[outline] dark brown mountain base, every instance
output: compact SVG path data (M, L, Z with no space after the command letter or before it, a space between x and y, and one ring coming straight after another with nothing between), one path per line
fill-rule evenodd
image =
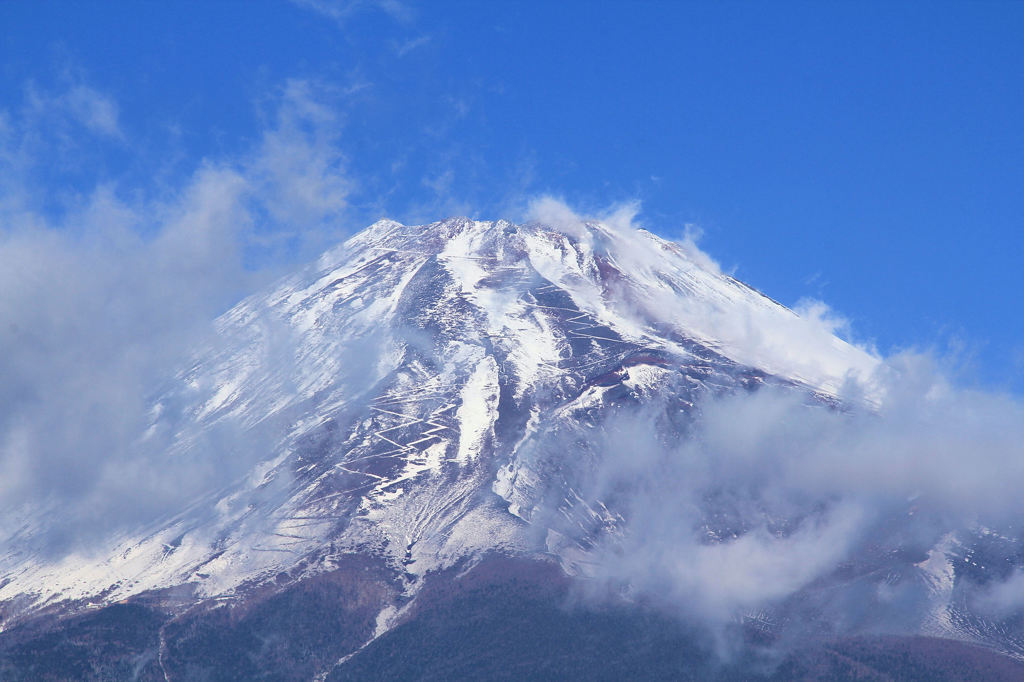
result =
M394 573L379 564L352 555L344 567L279 588L272 583L251 588L246 599L233 603L208 603L174 615L163 609L156 595L59 620L43 619L0 633L0 679L7 680L205 680L308 680L327 670L329 681L362 680L797 680L941 681L945 680L1024 680L1024 664L991 650L955 641L923 637L858 637L815 643L787 654L774 668L765 668L765 657L747 656L723 663L705 633L658 609L622 604L597 606L579 598L573 582L551 563L492 556L470 569L453 569L430 576L398 626L369 644L382 603L401 604Z

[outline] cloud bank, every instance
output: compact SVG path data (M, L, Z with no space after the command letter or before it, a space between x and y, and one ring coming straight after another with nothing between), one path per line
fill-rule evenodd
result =
M795 390L767 387L755 392L706 397L692 435L672 447L655 438L655 418L645 414L621 416L610 429L628 428L630 447L605 450L593 479L592 497L615 496L628 509L625 545L606 557L608 574L640 583L668 584L670 593L685 594L690 608L713 612L722 619L765 604L826 573L863 541L876 524L906 523L906 533L922 533L913 543L927 551L946 530L1011 526L1023 510L1019 492L1024 482L1024 405L1013 398L953 389L921 357L903 356L889 360L887 401L877 410L842 411L810 402ZM721 542L708 542L708 514L724 511L732 516ZM742 574L749 583L724 579ZM605 443L621 443L623 439L605 436ZM637 431L636 423L652 425Z
M217 445L188 462L165 458L166 442L141 445L139 439L151 421L151 400L211 331L210 320L271 274L249 264L268 260L265 254L303 253L336 236L352 185L345 172L335 111L323 103L321 88L312 82L289 80L273 100L262 135L238 157L204 161L187 176L166 189L128 187L101 176L55 203L40 175L55 158L71 166L88 164L93 147L105 144L124 144L128 137L118 122L116 102L82 82L70 82L64 91L48 92L29 86L20 110L0 111L0 352L0 505L5 511L0 537L37 533L44 547L56 551L124 525L141 523L237 476L265 455L240 429L215 434ZM51 519L25 518L15 511L40 505L55 510Z

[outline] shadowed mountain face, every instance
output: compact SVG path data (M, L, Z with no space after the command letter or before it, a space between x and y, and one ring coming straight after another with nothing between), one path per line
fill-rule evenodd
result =
M239 304L217 321L217 335L153 402L153 422L138 441L139 461L157 472L210 466L230 454L225 479L181 507L111 532L107 545L63 556L46 550L49 529L75 529L59 508L23 509L0 563L0 675L5 679L352 679L551 678L764 678L962 679L970 673L1008 679L1023 672L1006 654L1022 654L1020 622L975 613L975 589L1019 564L1016 537L981 527L962 529L922 521L912 500L881 515L838 548L790 581L739 600L694 600L674 587L682 559L649 539L684 537L673 531L650 536L649 506L665 508L655 521L684 529L697 557L706 546L732 551L717 572L743 575L747 541L764 535L790 548L831 537L807 533L842 516L833 498L777 500L700 462L684 471L707 482L683 486L677 460L691 457L709 401L766 393L784 396L809 414L870 411L877 398L871 376L879 361L702 262L686 249L646 233L587 223L564 228L454 219L422 227L377 222L298 274ZM960 639L987 645L985 649L914 634ZM640 575L634 563L657 565Z
M1024 663L984 647L939 638L886 636L810 640L800 647L783 653L751 638L741 655L723 659L706 631L649 605L581 602L571 580L553 563L490 556L466 571L443 571L429 577L405 619L363 647L372 630L379 584L360 576L368 566L354 566L214 608L208 604L173 617L155 603L118 604L53 622L22 626L0 638L0 672L5 680L239 680L426 680L563 679L740 680L949 680L1013 681L1024 677Z

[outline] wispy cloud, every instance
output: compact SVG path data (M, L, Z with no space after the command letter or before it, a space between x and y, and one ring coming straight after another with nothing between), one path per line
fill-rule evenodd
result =
M46 89L31 81L23 85L21 102L11 102L9 108L0 110L0 210L13 208L16 204L26 208L30 199L37 204L43 199L52 204L70 190L66 186L47 198L26 186L44 175L87 175L97 159L96 149L124 144L126 138L120 122L118 105L111 97L95 89L79 77L65 74L58 88Z
M287 82L271 113L271 117L258 145L241 163L242 171L256 187L256 194L273 219L275 229L284 230L286 226L324 226L325 221L336 221L347 206L348 197L355 184L345 172L345 160L340 144L342 124L337 109L326 103L325 86L302 80L292 80Z
M345 27L352 16L361 11L372 10L382 11L398 21L403 23L411 21L414 16L412 9L406 4L397 0L291 0L297 5L318 13L332 20L341 27Z
M430 35L422 35L415 38L410 39L401 43L396 46L396 53L399 58L406 56L409 53L428 44L431 40Z
M122 138L123 134L119 122L118 106L110 97L85 84L76 83L63 92L55 93L45 92L30 84L27 88L22 117L35 117L41 119L58 119L63 118L83 126L89 133L112 138Z

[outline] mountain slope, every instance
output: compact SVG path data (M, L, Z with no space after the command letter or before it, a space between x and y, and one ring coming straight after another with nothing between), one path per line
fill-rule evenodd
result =
M874 399L872 379L878 360L726 275L682 247L642 231L624 231L593 223L554 228L457 218L415 228L381 220L300 272L236 306L217 321L217 337L153 404L153 421L138 447L159 447L159 459L207 467L213 448L237 458L238 475L174 515L122 533L101 551L54 558L33 550L31 539L47 520L29 515L0 564L3 628L71 617L126 600L165 613L143 665L184 674L185 642L209 642L205 631L249 633L223 646L250 647L263 638L261 605L277 598L284 609L308 609L307 591L346 595L345 646L325 645L318 655L325 675L338 659L410 617L418 594L431 576L465 572L490 553L555 561L567 575L591 576L595 547L624 530L626 512L613 496L601 497L586 488L602 458L600 444L613 420L637 407L652 411L658 439L685 440L707 396L753 391L767 384L803 397L811 405L839 407L849 395ZM924 585L926 607L944 614L954 595L944 580L946 553L914 558L906 570ZM721 542L747 532L748 520L713 504L705 509L708 541ZM819 584L780 612L829 619L833 583ZM872 584L886 560L868 558L854 570L862 584ZM964 630L948 623L934 633L954 636Z
M293 563L331 541L347 550L379 545L416 575L478 549L523 546L520 518L528 516L535 475L515 451L551 413L570 415L599 406L616 393L641 395L673 377L688 381L687 393L763 379L767 371L733 361L728 343L711 341L692 329L724 318L772 319L775 327L796 321L793 314L734 280L697 267L677 246L643 232L635 236L641 245L622 243L625 237L594 223L579 240L549 228L453 219L421 228L380 221L266 294L245 301L218 320L219 344L201 355L172 392L156 401L149 437L172 430L172 457L202 457L203 436L226 422L279 440L236 488L206 500L142 538L125 539L113 558L83 572L79 556L52 567L26 564L4 568L11 580L0 591L0 600L40 586L39 600L82 599L113 587L106 600L189 582L210 596L232 590L246 580ZM815 357L803 358L804 371L786 377L827 393L837 390L847 371L867 373L873 359L829 336ZM765 340L762 365L783 367L790 358L770 353L782 338ZM668 296L677 304L659 312L655 306ZM480 492L497 493L481 505Z

